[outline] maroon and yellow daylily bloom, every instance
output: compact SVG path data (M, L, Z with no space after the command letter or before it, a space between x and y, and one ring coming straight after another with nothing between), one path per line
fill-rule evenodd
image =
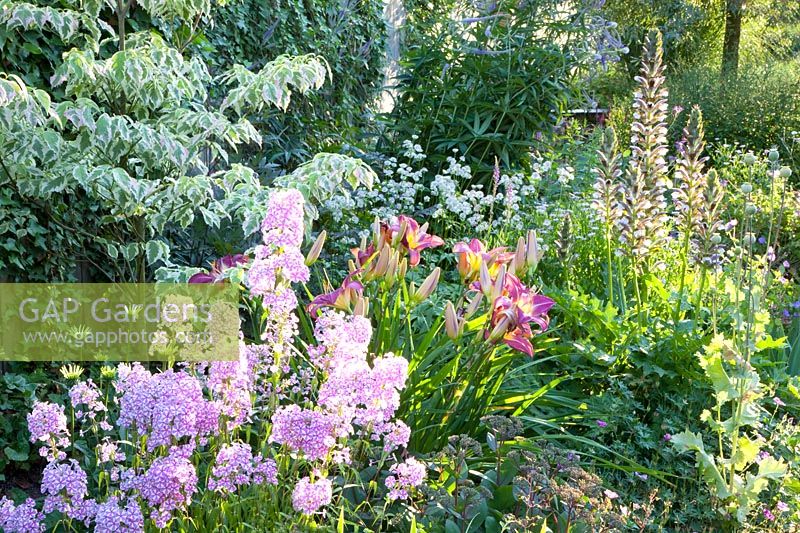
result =
M494 299L490 327L485 330L485 338L491 342L501 341L513 349L520 351L531 357L534 353L532 344L530 339L536 334L540 334L548 328L549 322L548 312L554 304L553 300L540 294L535 293L520 283L507 284L507 293ZM535 331L532 324L538 326Z
M507 252L507 247L499 247L491 250L487 250L484 244L478 239L473 238L469 243L464 242L460 242L455 245L453 251L456 255L458 259L458 271L462 278L467 282L471 282L478 278L480 272L481 264L485 263L492 278L495 278L501 266L510 263L516 254L512 252Z
M217 283L225 281L224 274L227 270L247 264L251 259L243 254L236 254L234 255L227 255L211 262L211 269L207 272L201 272L195 274L189 278L188 283L196 284L197 283Z
M389 226L389 240L393 243L398 240L400 245L409 253L409 265L413 267L417 266L420 261L420 252L425 249L441 246L445 243L440 237L428 234L426 231L426 225L421 227L417 221L410 217L404 215L400 215L395 223Z
M363 293L363 286L359 281L352 279L353 275L359 272L357 271L348 275L343 282L342 286L330 292L316 296L307 307L308 312L313 316L317 316L317 311L324 307L330 307L345 311L350 311L351 307Z

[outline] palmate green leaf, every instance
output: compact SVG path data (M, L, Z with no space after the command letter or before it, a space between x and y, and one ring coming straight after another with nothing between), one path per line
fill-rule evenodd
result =
M260 111L265 106L274 106L285 111L290 103L293 89L303 94L313 89L319 89L330 74L330 68L323 57L313 54L298 56L282 55L266 64L262 70L257 73L253 73L241 65L235 65L218 80L227 85L234 85L220 107L221 112L230 107L240 114Z
M696 455L696 463L703 477L709 485L715 492L716 496L723 499L729 497L731 494L726 483L719 470L713 457L706 452L701 436L699 434L687 431L672 436L670 443L680 451L694 451Z

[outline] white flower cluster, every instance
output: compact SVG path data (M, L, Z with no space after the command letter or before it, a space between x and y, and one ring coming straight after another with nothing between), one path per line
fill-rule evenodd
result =
M427 168L420 165L427 157L415 137L402 143L403 151L399 157L385 158L381 170L381 179L371 191L357 190L351 196L333 198L323 205L322 212L330 216L344 231L363 226L363 220L359 221L359 215L385 219L403 213L412 215L428 209L433 218L444 219L450 218L468 225L478 233L501 227L522 229L525 223L523 206L529 198L533 198L537 190L537 184L554 169L551 161L536 160L530 177L519 173L500 176L493 191L487 192L482 184L473 184L472 170L456 148L447 159L447 166L430 181ZM565 167L564 174L570 182L574 176L574 171L569 167Z

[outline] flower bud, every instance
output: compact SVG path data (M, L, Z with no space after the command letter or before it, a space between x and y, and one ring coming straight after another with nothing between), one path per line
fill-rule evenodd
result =
M399 229L392 239L391 246L396 247L401 242L407 231L407 222L404 218L400 224Z
M492 286L492 280L486 262L482 261L480 265L479 280L482 293L488 297L490 294Z
M746 194L750 194L752 192L753 188L752 184L746 182L741 185L741 191Z
M322 230L315 241L308 253L305 260L305 264L310 267L318 259L324 244L326 240L327 232L324 230Z
M526 265L526 241L523 237L519 237L514 258L512 262L511 270L519 277L527 270Z
M469 302L465 311L464 318L466 320L473 316L478 309L481 303L484 295L480 292L476 292L472 299Z
M371 227L373 244L376 249L381 249L382 245L383 232L381 230L381 222L380 218L376 216L373 222Z
M436 267L427 277L413 295L411 300L416 304L418 304L430 297L435 290L438 284L441 272L441 268Z
M408 266L408 262L407 258L403 258L399 263L397 271L398 275L397 274L398 279L404 279L406 275Z
M536 268L542 256L539 250L538 244L537 235L535 230L529 230L527 235L526 244L526 264L528 268Z
M503 315L492 330L487 338L488 342L493 343L498 341L503 338L506 333L511 325L511 319L507 315Z
M753 165L755 164L757 160L754 154L750 153L748 153L744 155L743 160L745 164L749 165Z
M351 273L355 272L357 269L357 267L354 261L352 260L348 260L348 272Z
M369 298L363 296L358 298L354 306L353 310L353 314L356 315L367 317L369 313Z
M444 312L445 326L446 333L450 339L455 340L460 337L462 330L462 324L458 317L454 306L451 301L447 301Z
M388 253L388 258L386 270L384 276L384 278L387 288L391 288L399 275L399 267L400 259L399 252L395 250ZM385 250L388 252L392 249L386 243L381 253Z
M780 177L784 179L788 179L792 174L792 169L786 166L782 166L784 167L781 167L779 173Z
M771 162L776 162L779 160L780 156L778 150L777 150L773 148L768 153L768 157Z
M490 298L493 300L500 296L502 296L505 285L505 281L507 270L506 265L502 265L499 270L491 290L491 294Z

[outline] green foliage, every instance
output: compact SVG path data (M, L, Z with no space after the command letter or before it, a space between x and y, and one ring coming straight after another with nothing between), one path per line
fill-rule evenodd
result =
M795 63L766 63L740 66L738 77L721 83L718 72L702 67L681 70L671 75L669 83L671 103L688 108L697 104L702 110L708 138L731 142L736 141L755 150L767 149L785 139L791 144L791 131L800 131L800 89L795 81L800 73L800 67Z
M486 182L496 156L506 169L529 164L528 154L534 146L533 137L536 132L547 131L557 121L576 92L576 71L585 66L584 52L574 44L587 34L582 11L573 11L562 3L545 0L525 3L503 2L485 10L477 10L462 2L432 10L426 4L409 12L410 32L407 49L401 61L403 72L400 77L399 96L389 120L397 142L417 134L424 150L445 155L433 162L440 165L451 150L457 148Z
M290 113L279 113L268 109L252 119L265 136L260 152L247 154L259 171L274 165L292 168L320 151L330 151L343 143L358 143L370 128L369 111L382 87L383 77L382 68L386 29L382 16L383 2L376 0L325 0L309 2L242 0L230 3L214 12L214 25L206 28L196 38L198 50L214 69L224 69L239 62L254 71L283 54L300 55L312 52L323 58L329 67L331 78L326 84L292 105Z

